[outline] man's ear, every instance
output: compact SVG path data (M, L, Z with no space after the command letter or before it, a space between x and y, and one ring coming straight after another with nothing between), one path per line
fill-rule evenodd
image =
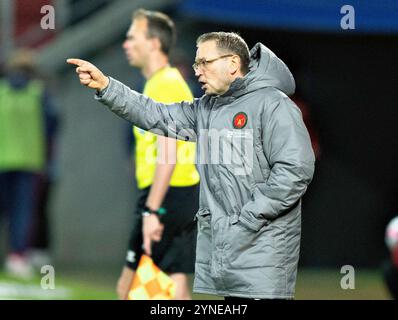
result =
M155 50L160 50L161 48L161 43L159 39L155 37L151 39L152 45L152 49Z
M241 64L240 57L236 55L234 55L231 60L230 67L230 73L234 75L235 74L238 72L239 72Z

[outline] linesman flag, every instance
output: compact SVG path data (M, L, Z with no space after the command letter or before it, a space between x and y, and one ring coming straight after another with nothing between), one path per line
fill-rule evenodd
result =
M137 268L128 296L128 300L169 300L174 299L175 295L176 286L173 280L156 265L150 257L146 255L142 255Z

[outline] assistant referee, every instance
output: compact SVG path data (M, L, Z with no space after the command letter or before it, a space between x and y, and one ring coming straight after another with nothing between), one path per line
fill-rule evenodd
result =
M117 289L119 298L125 299L140 258L144 251L150 253L154 261L161 269L169 274L176 284L176 299L191 299L186 273L194 273L196 233L196 224L193 219L198 207L199 189L199 175L194 165L196 144L159 136L147 131L134 127L134 133L136 141L136 178L139 190L136 212L137 222L131 234L126 259L126 264L119 279ZM159 102L168 103L194 100L192 93L178 70L169 65L169 53L175 41L175 27L173 21L163 13L140 9L134 12L132 24L128 32L123 47L130 65L140 68L142 73L147 80L144 90L144 94ZM156 235L155 243L150 241L154 230L164 230Z

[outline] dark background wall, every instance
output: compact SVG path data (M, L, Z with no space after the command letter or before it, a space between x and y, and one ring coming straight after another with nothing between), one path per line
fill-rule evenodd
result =
M398 213L397 193L398 134L397 129L398 67L396 58L398 54L398 38L380 37L316 35L291 35L293 47L290 52L296 52L300 57L298 62L304 74L298 74L299 84L303 95L310 105L314 121L318 128L323 151L317 167L317 173L310 192L306 198L304 215L303 250L303 263L314 265L347 264L373 266L377 266L386 253L384 243L384 229L389 220Z

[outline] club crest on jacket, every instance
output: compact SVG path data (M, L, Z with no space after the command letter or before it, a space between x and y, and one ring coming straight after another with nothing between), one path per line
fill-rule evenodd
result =
M233 119L233 125L235 129L241 129L245 127L247 123L247 117L246 113L242 112L240 112L236 114Z

